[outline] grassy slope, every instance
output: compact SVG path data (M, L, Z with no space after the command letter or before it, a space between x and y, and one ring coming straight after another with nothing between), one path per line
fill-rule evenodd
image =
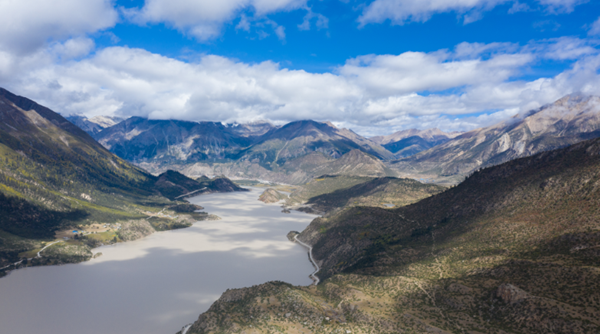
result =
M329 212L347 207L356 206L361 206L384 207L390 204L396 207L404 206L438 193L442 192L445 188L434 184L424 184L415 180L409 179L401 179L390 177L377 178L351 187L312 197L306 202L314 209L321 212Z
M351 176L339 175L323 175L313 179L309 182L298 189L291 194L287 204L292 205L305 202L314 197L330 193L337 190L346 189L359 184L373 180L371 177Z
M477 172L458 186L409 206L393 210L359 207L348 209L332 217L316 219L299 237L314 245L314 255L323 268L319 274L324 279L318 287L296 287L276 282L245 289L229 290L196 322L188 333L223 332L283 332L326 333L341 329L359 333L433 332L440 333L600 333L600 139L563 149L513 161Z

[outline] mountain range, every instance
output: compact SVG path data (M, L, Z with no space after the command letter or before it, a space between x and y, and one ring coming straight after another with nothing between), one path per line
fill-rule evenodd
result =
M177 169L187 175L198 177L202 175L223 175L236 178L255 178L287 183L302 184L321 174L345 172L370 176L384 176L394 173L381 161L395 157L391 153L379 145L347 129L338 129L330 123L321 123L313 121L302 121L292 122L280 127L273 126L269 123L262 123L246 125L227 125L211 122L193 122L170 120L150 120L137 117L133 117L95 134L95 138L108 149L122 158L135 163L147 170L157 174L170 169Z
M417 130L413 129L400 131L391 135L366 138L346 129L339 129L329 122L323 123L308 120L291 122L282 126L276 126L268 122L258 122L246 124L224 124L212 122L194 122L171 120L151 120L133 117L93 134L94 138L115 154L155 174L174 169L196 177L203 175L223 175L234 178L260 179L291 184L302 184L321 174L350 173L347 175L383 177L388 176L435 180L442 183L455 184L477 169L544 151L558 148L600 135L598 113L600 98L573 94L538 109L521 114L501 123L463 133L455 132L446 133L438 129ZM345 154L358 149L362 154L340 160ZM359 160L364 162L359 169L345 162L355 163Z
M450 180L455 183L474 171L486 166L496 165L507 161L566 146L588 139L600 137L600 97L575 95L566 96L553 103L514 117L508 120L495 125L466 132L442 144L407 158L392 162L390 166L405 175L419 178L428 177Z
M134 162L149 162L163 164L169 164L175 162L216 161L223 162L237 158L241 151L253 143L253 138L238 135L228 127L220 123L214 122L193 122L173 120L150 120L138 117L132 117L126 120L106 129L95 135L96 139L109 150L124 159Z

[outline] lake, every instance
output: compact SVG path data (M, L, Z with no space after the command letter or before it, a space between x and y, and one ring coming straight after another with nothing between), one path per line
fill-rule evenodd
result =
M226 289L251 286L273 280L281 280L297 285L308 285L312 283L308 275L314 270L308 258L306 249L287 240L286 234L291 230L302 231L316 216L298 212L285 215L277 204L265 204L257 200L262 188L247 192L201 195L188 200L204 207L204 211L220 216L222 220L197 222L190 228L156 233L141 240L97 248L93 252L103 252L102 256L85 263L57 266L35 267L16 270L0 280L0 332L15 334L43 333L48 334L84 333L89 334L125 334L140 333L174 334L187 324L196 320Z

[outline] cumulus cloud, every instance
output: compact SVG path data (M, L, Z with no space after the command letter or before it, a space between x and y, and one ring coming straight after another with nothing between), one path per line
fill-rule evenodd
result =
M131 8L122 10L126 17L132 21L140 24L164 22L183 32L188 33L202 41L210 39L220 35L222 24L232 20L244 10L253 11L257 17L280 11L287 11L305 7L306 0L222 0L218 1L206 0L147 0L142 8ZM249 22L244 14L238 28L245 30L249 30ZM284 30L274 31L280 39Z
M113 26L117 22L118 16L112 5L110 0L56 0L52 1L42 0L6 0L0 2L0 49L21 55L33 52L50 42L62 40L66 38L80 36Z
M205 55L191 63L159 55L144 50L124 47L108 47L82 59L73 58L91 46L85 39L73 39L25 58L0 53L0 82L15 93L30 97L64 114L83 113L89 116L101 115L140 116L162 119L182 119L200 121L244 122L260 119L284 122L302 119L328 120L367 135L394 131L402 128L435 126L448 130L464 130L494 122L553 101L567 94L580 91L589 94L600 94L600 54L577 39L564 39L536 42L523 47L510 44L459 44L453 49L428 53L408 52L397 55L368 55L351 59L331 73L312 73L284 68L272 61L250 64L214 55ZM524 70L544 59L568 59L577 58L569 69L553 77L528 80L514 79ZM560 45L570 45L565 54L555 54Z
M427 90L432 91L440 91L461 86L482 84L488 82L496 83L504 81L515 75L518 69L532 61L534 56L527 54L503 54L494 56L487 60L475 59L470 59L451 61L452 54L447 52L424 53L420 52L406 52L399 55L374 55L358 57L347 62L339 71L342 75L358 85L362 86L373 96L379 97L394 94L405 94Z
M396 24L400 25L412 22L424 22L430 19L433 15L441 13L452 12L456 13L461 17L465 24L475 21L481 18L482 14L500 5L509 4L513 4L508 10L509 14L532 9L530 7L515 0L375 0L364 9L362 14L358 20L361 26L371 23L380 23L390 19L392 24ZM588 0L536 0L539 6L541 6L546 12L554 14L572 12L577 5L588 2Z

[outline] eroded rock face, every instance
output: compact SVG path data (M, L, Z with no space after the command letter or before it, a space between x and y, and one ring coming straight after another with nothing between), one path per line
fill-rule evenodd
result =
M503 284L498 287L495 293L496 297L502 300L506 303L513 304L517 303L525 299L529 298L529 294L523 290L511 284Z

